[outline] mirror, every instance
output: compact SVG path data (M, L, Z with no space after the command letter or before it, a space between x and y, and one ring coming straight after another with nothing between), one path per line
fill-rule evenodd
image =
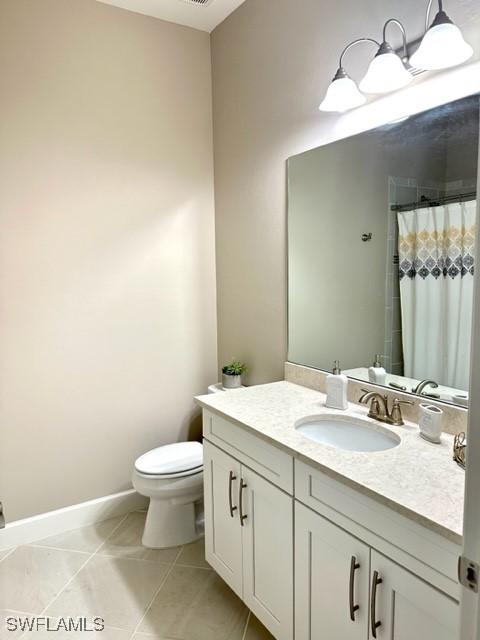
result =
M344 374L356 378L468 407L468 399L477 205L476 199L479 132L479 96L475 95L364 133L311 150L288 160L289 362L331 371L334 360L340 360Z

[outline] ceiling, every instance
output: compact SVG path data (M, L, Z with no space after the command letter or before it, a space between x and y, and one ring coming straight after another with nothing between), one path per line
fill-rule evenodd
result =
M210 32L241 4L245 0L97 0L101 2L146 15Z

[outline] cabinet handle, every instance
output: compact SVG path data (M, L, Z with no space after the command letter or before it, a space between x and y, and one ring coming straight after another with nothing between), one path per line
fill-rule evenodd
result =
M243 489L247 488L247 484L245 483L243 479L242 478L240 482L239 497L239 505L240 521L242 528L244 525L244 521L248 518L246 517L248 516L243 513Z
M377 629L383 624L379 621L376 621L376 603L377 591L378 585L382 584L383 580L379 577L379 573L375 570L372 578L371 601L371 609L370 613L371 623L371 629L373 638L376 639L377 637Z
M230 470L229 479L229 509L231 518L234 518L235 512L237 510L237 506L234 506L233 503L232 493L233 483L237 478L232 470L231 472Z
M350 569L349 594L349 598L350 618L352 622L355 622L355 612L359 610L360 606L354 603L354 597L355 575L355 571L359 569L360 565L357 561L356 557L352 555Z

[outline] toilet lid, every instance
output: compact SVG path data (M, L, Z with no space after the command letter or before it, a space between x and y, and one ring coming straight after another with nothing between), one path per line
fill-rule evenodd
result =
M203 466L203 447L201 443L197 442L182 442L159 447L143 455L136 460L135 467L139 473L159 476L164 475L185 474L188 472L195 473Z

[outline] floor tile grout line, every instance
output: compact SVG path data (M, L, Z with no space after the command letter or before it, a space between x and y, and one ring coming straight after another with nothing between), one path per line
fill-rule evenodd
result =
M65 552L74 553L85 555L90 555L94 552L90 551L82 551L75 549L70 549L62 547L58 547L43 545L35 543L29 543L28 545L24 545L30 548L50 550L57 551Z
M112 560L121 560L137 562L145 563L162 566L163 565L169 566L173 564L174 561L170 561L162 560L163 561L156 560L152 560L130 556L123 555L119 555L100 553L95 553L93 554L100 558L104 558ZM199 568L198 566L194 568Z
M102 542L94 551L94 555L98 553L101 549L108 541L118 530L133 512L132 512L125 514L125 515L119 523L112 530L108 535Z
M184 549L185 545L181 545L179 548L178 552L173 562L172 561L172 565L176 566L181 555Z
M100 557L119 560L131 560L135 561L161 565L167 565L169 566L175 562L175 560L167 561L169 560L162 560L143 558L120 554L115 554L99 553L98 551L92 552L73 550L60 547L48 547L34 544L30 544L29 547L48 550L71 553L75 553L91 557L92 555L96 555ZM183 563L175 563L179 566L198 569L209 570L213 570L209 567L203 567L201 566Z
M175 560L167 561L169 560L158 560L154 559L142 558L132 556L101 553L96 552L95 556L97 555L103 558L107 558L111 559L122 560L134 561L153 564L158 565L169 565L175 564L175 566L201 570L206 571L212 571L213 569L209 566L201 566L197 565L178 562Z
M102 541L88 557L85 561L69 580L66 583L62 588L42 611L38 616L45 616L46 611L52 606L57 599L65 590L79 574L82 570L95 555L98 550L103 545L105 541ZM125 514L125 515L117 525L110 533L107 537L106 540L120 527L127 518L129 514ZM26 637L27 631L26 631L20 636L20 640Z
M201 566L183 563L176 562L174 566L180 567L193 569L197 569L205 571L212 571L214 570L210 567Z
M242 639L240 640L245 640L248 630L250 620L251 616L251 611L249 610L244 630L242 635Z
M134 636L138 631L141 625L153 604L158 595L165 584L168 578L176 566L176 562L178 558L181 554L183 549L183 545L179 550L175 559L170 566L160 584L149 603L145 610L143 615L137 624L131 635L129 640L133 640Z
M15 547L11 549L0 559L0 564L14 552L18 547Z

